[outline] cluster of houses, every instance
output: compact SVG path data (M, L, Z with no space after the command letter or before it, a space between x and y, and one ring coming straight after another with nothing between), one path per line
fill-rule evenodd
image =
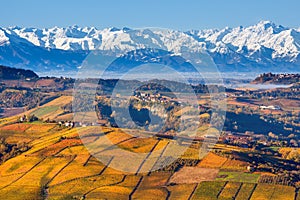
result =
M298 74L290 74L287 73L283 74L275 75L276 77L276 79L274 80L278 81L284 79L296 80L300 80L300 75Z
M180 103L180 102L173 100L169 97L161 95L160 93L153 93L153 94L141 92L137 92L133 95L137 98L145 102L153 102L166 103L170 103L175 104Z
M63 127L63 126L66 127L71 128L75 127L75 122L69 121L59 121L58 124Z
M22 115L19 119L19 122L23 123L21 122L27 122L28 119L26 115L23 116Z
M241 134L233 134L230 132L225 132L225 134L221 137L220 138L221 141L226 144L232 144L237 145L241 147L248 148L249 146L253 141L253 137L251 135Z
M101 120L97 122L81 122L65 121L59 121L58 124L59 126L64 127L70 128L79 127L95 126L98 125L105 125L103 124L108 122L107 121Z
M281 107L276 105L271 105L267 106L263 105L258 107L261 109L264 110L266 109L269 110L281 110Z
M19 123L27 122L31 122L39 120L38 117L34 116L36 115L32 115L28 116L24 115L20 117L18 121L19 121Z

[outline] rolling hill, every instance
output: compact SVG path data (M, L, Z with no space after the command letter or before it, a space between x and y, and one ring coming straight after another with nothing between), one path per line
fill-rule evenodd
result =
M14 68L3 66L0 65L0 80L10 80L27 79L34 79L38 78L38 75L32 71L31 70L27 70Z

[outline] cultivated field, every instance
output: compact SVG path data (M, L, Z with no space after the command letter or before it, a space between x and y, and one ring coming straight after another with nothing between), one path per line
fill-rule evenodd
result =
M152 169L156 163L148 161L152 158L155 162L161 155L168 156L173 148L166 148L175 141L148 136L150 133L142 133L145 137L136 137L135 133L129 134L115 128L102 128L91 126L75 128L61 128L53 123L12 123L6 124L11 119L3 120L2 118L0 131L1 135L13 143L21 141L28 143L30 149L6 161L0 165L0 199L10 200L19 199L46 199L51 200L62 199L159 199L201 199L205 200L216 199L236 199L240 200L247 199L253 200L266 199L295 199L295 187L288 186L263 184L257 182L260 174L245 172L246 162L224 157L211 152L196 164L189 166L183 161L197 159L198 152L196 148L189 147L179 161L179 168L167 168L172 170L162 170L149 173L138 173L144 169ZM125 172L112 168L117 160L116 156L111 158L110 153L116 146L132 153L145 153L147 157L139 163L135 173ZM101 156L106 156L106 165L97 159L83 144L81 138L90 145L99 145L105 136L112 145L101 149ZM230 151L228 150L243 151L239 148L228 146L216 145L216 150ZM154 153L159 157L151 157ZM96 156L98 152L93 152Z

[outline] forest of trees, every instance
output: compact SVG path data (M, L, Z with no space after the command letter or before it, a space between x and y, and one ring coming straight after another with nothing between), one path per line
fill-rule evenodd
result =
M38 75L32 71L30 70L20 69L8 67L0 65L0 79L11 80L24 79L28 78L33 79L38 78Z
M11 158L16 156L23 152L27 151L29 148L29 147L26 143L22 142L20 142L16 144L11 144L6 142L5 138L0 138L0 164Z

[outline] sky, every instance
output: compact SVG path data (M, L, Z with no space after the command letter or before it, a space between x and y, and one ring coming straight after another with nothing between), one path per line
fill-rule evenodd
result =
M100 29L110 27L124 27L137 28L152 27L167 28L179 30L204 29L216 28L220 29L226 27L249 26L257 23L262 20L269 20L275 23L288 27L292 27L296 28L300 27L300 0L193 0L126 0L102 0L87 0L83 1L59 0L44 1L38 0L14 0L9 1L1 1L0 22L0 27L18 26L23 27L49 28L54 26L63 27L74 25L83 26L93 26Z

